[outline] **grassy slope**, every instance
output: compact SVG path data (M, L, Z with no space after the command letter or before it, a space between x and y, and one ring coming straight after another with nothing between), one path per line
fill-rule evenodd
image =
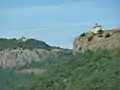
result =
M49 67L47 65L43 65L43 63L41 64L45 67L44 68L48 69L49 68L49 70L43 74L39 76L32 76L31 78L25 79L24 78L24 82L28 82L25 84L19 83L16 85L14 85L15 90L120 90L120 54L120 49L116 50L100 50L97 52L90 52L90 51L84 54L83 55L79 54L75 56L72 56L60 59L60 57L57 62L52 62ZM3 88L2 90L4 90Z

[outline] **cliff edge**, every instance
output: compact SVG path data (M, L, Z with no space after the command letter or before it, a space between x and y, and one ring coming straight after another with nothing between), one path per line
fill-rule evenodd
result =
M76 37L73 44L73 54L80 53L84 53L86 51L90 50L105 49L109 49L120 48L120 30L119 28L117 29L101 30L103 29L96 27L93 28L95 29L90 32L84 33L83 33L79 36Z

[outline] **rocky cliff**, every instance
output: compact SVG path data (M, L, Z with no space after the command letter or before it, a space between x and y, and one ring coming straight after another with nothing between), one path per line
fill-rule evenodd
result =
M45 50L31 50L33 51L27 50L20 50L17 49L13 50L9 50L11 51L5 50L7 51L1 51L0 54L0 66L3 67L9 67L17 65L23 65L27 63L29 63L33 60L35 60L35 61L39 59L39 60L47 57L49 53Z
M76 37L73 44L73 54L77 53L81 53L82 51L82 53L89 50L95 50L103 48L104 49L105 49L120 48L120 29L113 29L109 30L103 30L102 32L95 34L91 32L83 33L79 36Z
M51 49L50 51L43 49L35 49L31 50L27 49L23 50L17 49L13 49L15 50L11 50L1 51L0 54L0 66L1 68L10 67L24 65L28 63L35 62L33 61L38 61L48 59L52 57L53 58L57 57L59 54L60 53L69 54L71 53L60 49Z
M14 39L7 39L1 38L0 41L0 68L3 68L16 66L25 65L25 64L30 63L34 61L36 61L48 59L51 57L53 57L53 58L58 56L59 54L60 56L60 53L68 54L71 53L71 50L59 48L60 47L51 46L42 41L40 41L33 39L25 39L23 42L20 38L20 40Z

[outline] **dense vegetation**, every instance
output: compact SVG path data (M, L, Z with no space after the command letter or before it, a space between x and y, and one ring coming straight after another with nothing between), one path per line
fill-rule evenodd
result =
M117 50L98 50L97 52L93 51L89 51L84 54L78 54L74 56L70 55L71 56L61 56L62 58L53 59L39 62L35 64L35 63L30 65L31 68L43 68L47 70L49 70L40 75L35 75L31 74L27 75L19 75L17 76L13 73L10 74L13 76L9 76L10 72L6 74L7 70L5 71L4 69L2 72L2 79L4 82L4 87L0 88L0 90L8 90L120 90L120 54L120 49L115 49ZM12 85L7 87L4 79L6 78L9 79L5 81L9 82L10 80ZM27 67L23 67L21 68L16 68L17 69L22 69ZM12 68L11 72L14 72L15 68L13 70ZM5 85L6 87L8 89L5 89ZM3 75L5 74L6 76ZM3 81L2 84L3 86Z
M19 47L19 48L26 49L31 49L29 50L33 49L38 48L49 50L53 48L60 48L58 47L50 46L47 44L45 42L34 39L27 39L26 41L22 41L22 40L14 38L12 39L0 38L0 50L11 49L15 49Z

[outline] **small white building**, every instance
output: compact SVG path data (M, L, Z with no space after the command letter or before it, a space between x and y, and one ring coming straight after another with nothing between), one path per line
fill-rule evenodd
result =
M28 40L23 36L18 40L24 42Z
M101 25L98 25L98 23L96 23L92 30L93 33L95 34L99 33L102 29Z

